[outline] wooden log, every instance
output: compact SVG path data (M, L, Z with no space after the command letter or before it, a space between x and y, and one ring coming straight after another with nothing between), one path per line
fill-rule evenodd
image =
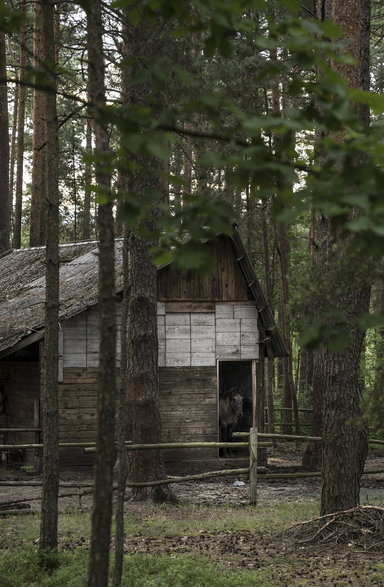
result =
M3 517L21 515L30 514L31 510L28 508L24 508L20 509L14 508L16 509L6 510L0 510L0 517Z
M310 477L320 477L322 472L304 472L302 473L268 473L259 475L258 480L260 481L268 479L290 479Z
M0 433L15 432L40 432L43 430L40 428L0 428Z
M42 487L42 481L35 480L23 481L5 481L0 481L0 486L15 487L29 487L27 486L36 487ZM77 488L75 487L84 488L90 488L94 486L94 482L59 482L59 487L70 487Z
M249 442L235 442L237 443L230 442L226 443L218 442L182 442L178 443L177 442L173 443L145 444L128 445L126 450L159 450L174 449L197 448L210 448L214 447L221 448L246 448L249 446ZM84 452L94 452L95 448L94 447L84 448Z
M185 481L196 480L219 476L224 476L245 474L249 474L249 468L242 468L240 469L234 469L213 471L199 474L179 477L172 477L157 481L138 483L127 483L127 486L132 487L162 485L172 483L181 483ZM313 472L289 474L271 474L265 473L265 467L260 467L256 470L259 476L257 480L299 478L310 477L321 477L321 472ZM38 487L42 486L42 481L31 480L29 481L0 481L0 486L34 486ZM87 482L60 482L59 487L84 488L93 488L93 483ZM383 474L384 470L380 470L364 471L364 474ZM116 484L112 487L116 490Z
M242 468L238 469L234 469L213 471L199 474L176 477L172 477L162 480L138 483L127 482L127 487L146 487L169 484L170 483L182 483L186 481L195 480L199 480L219 476L224 476L245 474L249 474L249 468Z
M321 441L321 437L313 436L307 436L291 435L275 433L258 433L258 438L275 439L297 440L308 441ZM244 438L249 436L249 432L233 432L233 436L237 438Z
M44 445L41 443L33 443L29 444L0 444L0 450L24 449L42 449ZM69 442L59 443L59 448L83 448L88 447L95 446L95 442Z
M249 504L251 505L257 505L257 449L258 435L256 427L251 427L249 435L249 480L250 485Z
M16 501L18 500L14 500L12 501L4 502L0 503L0 512L9 512L9 510L24 509L30 509L31 506L24 500Z

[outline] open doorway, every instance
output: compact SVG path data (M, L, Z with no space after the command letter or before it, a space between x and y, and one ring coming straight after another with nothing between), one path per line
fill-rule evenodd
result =
M255 384L254 377L253 361L219 361L218 368L218 385L219 399L225 397L231 390L235 390L243 397L242 417L239 417L233 431L238 432L243 431L247 433L252 425L252 404L253 388ZM244 456L246 449L233 451L235 456ZM231 441L236 442L235 437ZM226 452L222 453L227 456ZM238 439L243 441L245 439Z

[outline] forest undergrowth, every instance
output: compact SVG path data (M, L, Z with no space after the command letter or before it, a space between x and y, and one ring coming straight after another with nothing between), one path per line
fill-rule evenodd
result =
M248 506L248 482L237 483L235 478L201 483L193 482L175 485L175 490L180 502L176 505L159 505L126 502L125 568L123 585L152 587L159 585L192 586L305 585L369 585L384 585L384 474L363 476L360 507L330 516L319 517L320 480L316 478L259 482L259 506ZM58 567L48 574L39 568L37 549L39 533L38 489L33 487L31 508L25 509L26 515L5 515L0 517L0 574L3 586L40 585L70 585L76 587L86 584L90 528L91 494L82 489L80 501L76 492L63 491L60 506ZM382 454L371 454L366 468L377 469L384 463ZM0 500L4 502L7 491L15 497L15 488L1 487ZM289 465L294 469L298 455L293 453ZM23 487L23 495L31 494L31 488Z

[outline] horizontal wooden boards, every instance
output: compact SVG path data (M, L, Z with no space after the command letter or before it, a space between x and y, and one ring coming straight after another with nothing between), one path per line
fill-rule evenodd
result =
M162 430L162 439L166 442L189 441L216 441L218 436L217 427L217 372L216 367L167 367L159 369L160 403ZM59 384L60 434L60 440L68 442L85 441L94 441L96 433L96 418L98 370L93 368L65 368L63 372L63 382ZM174 458L167 454L166 458ZM179 454L179 459L184 457Z
M6 393L5 413L0 414L0 427L9 428L35 428L35 415L38 410L40 391L40 366L38 362L9 362L5 361L0 363L0 385L2 385ZM35 432L18 432L7 432L4 439L6 443L20 444L33 442L35 439Z
M164 313L172 313L183 312L181 313L190 312L201 312L205 313L210 312L215 312L215 304L212 302L162 302L164 305ZM162 303L160 301L159 305Z
M65 442L88 441L94 441L96 437L96 420L97 400L98 378L98 369L90 367L86 368L63 368L63 381L59 385L59 432L60 440Z
M164 367L159 370L161 416L162 424L162 439L167 442L217 440L217 372L215 367L188 366L190 367ZM173 458L170 454L165 454L166 459ZM185 458L180 454L178 458Z

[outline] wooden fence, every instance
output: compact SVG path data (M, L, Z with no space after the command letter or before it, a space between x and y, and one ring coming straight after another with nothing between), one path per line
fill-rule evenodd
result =
M284 428L288 428L295 429L294 412L294 408L276 407L273 409L274 415L274 425L275 429L280 429L280 431ZM299 418L299 425L300 429L312 430L313 423L312 422L312 416L313 410L310 408L298 408L297 410ZM264 407L264 429L267 430L269 425L269 407ZM288 421L284 421L284 415L289 414Z
M171 477L160 480L139 483L127 482L127 487L144 487L162 485L173 483L180 483L192 480L201 480L218 476L249 475L249 505L257 505L257 485L259 480L276 479L286 479L322 476L320 472L286 473L266 473L266 467L257 467L257 460L258 448L272 446L272 442L258 442L263 439L275 441L281 439L288 441L302 442L313 441L321 441L321 437L265 433L258 433L256 428L251 428L249 432L238 432L233 435L239 438L248 438L248 441L241 442L198 442L176 443L144 444L134 444L127 440L126 451L141 450L154 450L210 448L214 447L221 448L249 448L249 467L234 469L225 469L190 475ZM42 449L44 444L38 443L31 444L0 444L0 452L4 450L33 449ZM59 448L80 447L86 452L93 452L97 449L95 443L79 442L81 443L60 443ZM0 481L0 486L14 486L18 485L31 486L41 486L41 481ZM75 483L59 483L63 487L93 487L91 483L73 482ZM384 440L371 439L368 444L384 445ZM367 474L373 474L384 473L384 470L363 471Z

